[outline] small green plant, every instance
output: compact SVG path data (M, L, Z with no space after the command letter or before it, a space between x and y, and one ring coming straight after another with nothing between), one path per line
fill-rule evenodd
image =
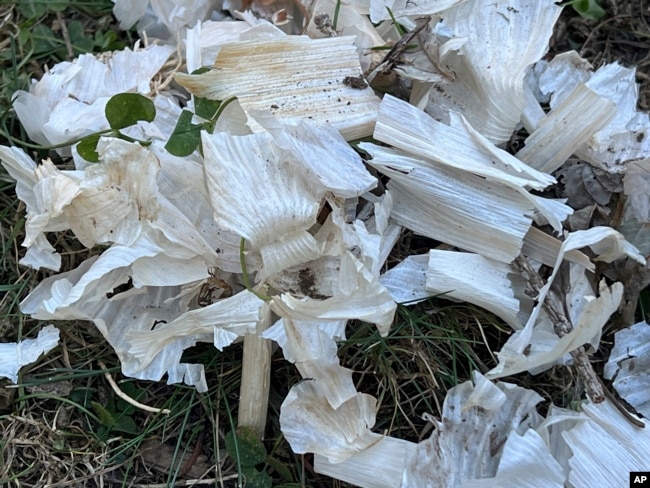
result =
M184 157L189 155L200 146L200 134L201 130L205 130L209 133L213 133L218 119L226 108L235 98L230 98L224 101L210 100L206 98L194 97L195 114L185 108L182 112L171 136L165 147L170 154L180 157ZM204 122L197 124L191 123L194 115L204 119ZM191 74L200 74L206 72L209 68L200 68Z
M597 0L571 0L567 2L562 4L562 6L570 6L579 14L583 17L587 19L594 20L598 20L605 16L606 12L601 6Z
M87 160L93 162L98 162L99 158L96 149L100 136L111 136L126 140L130 142L139 142L145 146L150 145L152 141L137 141L120 132L120 130L134 125L139 121L145 121L150 122L154 120L156 112L153 102L148 98L136 93L121 93L110 98L105 107L105 114L111 128L91 134L82 138L77 145L77 150L82 157Z

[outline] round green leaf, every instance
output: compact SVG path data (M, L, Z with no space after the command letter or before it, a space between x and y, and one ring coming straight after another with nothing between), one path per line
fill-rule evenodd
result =
M99 162L99 156L96 150L98 141L101 135L98 134L91 134L83 139L78 143L76 147L78 152L81 157L90 162Z
M254 468L249 466L249 467L242 468L242 473L245 478L245 488L272 488L272 479L269 475L264 472L259 471Z
M148 98L136 93L123 93L112 96L106 105L105 114L111 128L118 130L134 125L139 121L145 121L150 122L154 120L156 111L153 101Z
M174 130L167 143L164 148L171 154L178 157L184 157L190 155L199 146L200 138L201 125L193 124L191 122L193 114L189 111L183 110Z
M266 450L263 444L253 429L242 427L237 429L237 433L230 431L225 438L225 445L227 453L234 459L239 458L239 463L242 466L254 466L265 461L266 457Z

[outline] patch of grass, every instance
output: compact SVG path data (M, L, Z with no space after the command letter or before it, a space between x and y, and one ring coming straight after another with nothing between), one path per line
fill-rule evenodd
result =
M352 328L348 338L338 349L342 364L354 371L358 390L375 396L379 402L376 430L393 436L418 442L428 430L427 424L421 417L424 412L439 416L446 393L449 389L469 379L473 370L485 372L492 366L491 349L499 344L486 344L481 328L491 329L490 336L501 335L502 326L497 325L494 318L475 308L462 305L450 305L446 301L434 298L410 307L399 306L395 324L386 338L382 338L373 326L364 323Z

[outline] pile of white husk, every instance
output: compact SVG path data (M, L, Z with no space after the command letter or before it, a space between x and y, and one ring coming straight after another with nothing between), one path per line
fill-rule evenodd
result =
M643 267L649 250L650 126L647 115L635 112L637 92L633 71L612 63L595 71L574 52L540 62L561 9L551 0L416 0L358 0L340 2L336 28L328 27L337 5L334 0L316 0L304 35L285 34L300 29L298 2L246 3L258 15L237 13L238 2L118 0L114 9L124 28L137 24L150 36L148 46L57 64L27 92L17 92L14 107L32 141L45 145L58 144L108 127L103 108L112 94L138 91L155 101L156 119L126 130L130 136L154 141L147 147L115 138L100 139L98 165L83 160L73 147L61 151L73 157L76 170L60 170L49 159L36 163L19 148L0 147L0 157L27 209L24 265L58 271L61 261L45 234L70 230L85 247L106 246L105 250L74 268L44 280L22 303L22 312L41 320L91 320L117 352L126 376L207 388L203 365L180 363L183 351L199 342L212 342L219 351L244 338L251 341L248 366L264 359L273 340L307 380L293 387L281 407L281 429L296 453L315 452L318 472L365 487L502 487L627 486L628 472L647 469L650 434L628 423L609 401L583 404L580 412L552 407L544 418L534 408L542 398L534 392L497 379L523 371L536 373L567 361L567 353L587 342L597 349L602 327L621 302L623 284L592 286L587 278L597 261L633 260ZM351 318L375 324L382 335L388 334L398 304L438 294L484 306L514 330L492 370L450 390L431 437L417 444L373 432L377 399L355 389L351 371L339 365L336 345ZM566 203L532 194L557 182L551 174L573 154L608 173L623 173L626 196L625 221L638 224L633 238L603 226L569 233L561 225L573 211ZM510 263L522 252L532 262L555 268L568 259L571 284L566 300L573 331L560 340L541 306L533 307ZM184 105L194 106L179 84L194 95L219 100L238 98L223 113L213 134L202 132L202 152L178 159L164 149ZM352 77L379 77L384 51L369 50L399 39L387 9L410 30L425 13L433 18L394 70L411 84L410 103L349 82ZM648 325L639 323L625 338L606 371L638 410L648 412L647 370ZM49 324L36 339L1 346L0 373L16 381L18 369L57 345L58 330ZM414 256L382 275L383 265L404 227L449 245ZM500 148L522 124L530 135L519 153L511 155ZM254 290L243 289L239 245L242 237ZM370 136L376 141L357 145L367 156L367 166L346 141ZM205 20L225 8L244 21ZM188 73L204 65L215 68L202 75L181 74ZM540 304L555 276L554 272L536 301ZM132 287L120 294L113 291L130 280ZM552 236L532 224L551 226ZM208 289L208 306L198 304ZM391 179L384 188L377 175Z

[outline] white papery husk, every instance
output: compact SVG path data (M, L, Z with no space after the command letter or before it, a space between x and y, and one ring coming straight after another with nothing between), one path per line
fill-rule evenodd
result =
M16 92L13 107L31 139L42 145L59 144L109 127L103 111L108 98L116 94L126 92L136 92L146 96L152 92L151 80L158 73L173 51L170 46L151 45L146 48L133 51L127 49L98 57L88 54L83 55L72 62L63 62L56 65L37 82L32 85L29 92L21 91ZM162 94L158 97L170 97Z
M364 487L372 488L413 487L452 487L461 486L469 480L487 478L492 480L495 475L507 476L514 461L510 456L516 455L514 446L525 446L542 455L544 466L553 469L555 479L562 475L561 467L552 461L545 445L532 430L539 421L534 406L542 399L535 392L507 383L493 384L476 372L474 376L475 385L469 381L450 389L444 403L441 421L432 420L436 425L436 429L429 439L417 444L390 438L385 438L377 444L339 464L327 460L316 451L315 468L318 472ZM539 459L531 458L528 462L533 466ZM508 446L506 450L503 445L512 437Z
M582 405L582 410L590 420L578 423L574 428L563 433L564 439L574 454L569 461L570 469L568 481L574 487L603 486L628 486L630 480L629 473L633 471L646 471L648 456L650 452L650 433L646 422L646 428L641 429L631 424L608 399L603 402L596 404L590 402Z
M546 53L554 25L562 9L551 0L532 2L525 0L501 0L487 3L481 0L469 0L444 11L444 23L453 33L455 37L448 41L450 48L444 44L441 48L440 63L447 72L453 72L454 80L444 77L429 92L429 102L425 110L435 117L445 117L449 111L461 112L474 128L494 143L502 143L508 140L519 121L525 105L524 86L524 71ZM458 40L464 41L460 46Z
M386 336L392 323L397 306L386 289L378 282L378 276L369 271L357 258L347 251L341 255L339 274L335 292L331 297L320 300L308 297L299 298L289 294L284 293L271 299L271 309L280 316L296 320L321 321L333 321L351 319L357 319L375 324L382 336Z
M562 228L562 223L573 210L559 201L539 197L528 193L527 188L540 190L556 182L551 175L536 170L504 151L498 148L478 132L461 116L453 112L448 114L449 126L437 121L407 103L388 95L382 100L374 134L375 139L407 152L424 161L430 161L446 167L463 170L499 184L505 185L518 192L533 205L536 211L542 216L559 232ZM438 144L430 141L444 140L445 144ZM497 189L492 192L499 193Z
M389 293L378 280L380 271L400 234L401 229L387 218L393 201L390 194L386 193L372 205L367 204L352 225L345 222L342 208L337 205L335 200L328 199L332 211L325 222L315 234L316 239L322 243L322 257L301 266L285 270L271 278L270 282L277 289L286 292L273 299L272 309L283 317L302 320L346 321L351 317L375 323L382 335L386 334L392 322L396 306Z
M202 134L204 168L207 187L215 213L215 221L222 228L240 236L250 243L252 250L262 255L263 267L258 277L260 281L282 270L317 258L320 254L319 244L307 230L315 224L323 191L308 183L304 176L304 171L300 162L276 145L269 134L261 133L244 136L233 136L227 133Z
M156 321L172 321L182 313L181 306L182 301L177 298L181 291L177 286L135 288L107 299L106 294L129 279L130 269L123 264L136 259L138 250L140 255L145 254L148 247L135 245L136 249L119 246L112 247L99 257L86 259L77 269L43 280L37 287L21 304L21 311L35 318L46 320L91 320L114 349L120 361L125 375L137 378L158 381L165 373L169 374L168 383L184 381L204 392L207 388L202 365L193 365L180 363L182 351L196 343L197 337L188 337L183 344L176 344L174 348L169 348L159 355L149 368L139 370L139 364L128 352L129 344L126 337L127 332L141 330L148 331Z
M245 22L218 22L210 20L198 23L192 28L187 30L185 41L185 55L187 72L191 73L200 68L206 66L210 66L214 64L218 52L223 44L230 42L239 41L243 32L251 28L251 26Z
M640 322L630 327L616 332L615 336L614 345L604 369L604 377L613 381L613 386L622 398L646 418L650 417L650 325L645 322Z
M120 29L128 30L137 23L137 29L143 38L158 38L165 39L170 38L171 43L178 39L177 35L187 28L208 17L212 10L220 9L222 3L213 0L114 0L113 14L120 23Z
M91 247L98 243L116 243L126 245L132 244L141 232L144 221L156 219L158 211L156 176L159 170L159 162L155 155L140 146L117 139L102 140L97 146L104 164L91 166L85 171L61 171L48 159L38 166L15 150L0 149L0 156L4 164L19 181L18 195L27 205L26 235L23 245L29 247L45 232L71 230L85 247Z
M444 294L445 298L449 297L474 304L490 311L501 318L515 330L522 329L532 307L531 301L525 299L525 284L522 279L517 282L514 278L514 271L510 265L489 259L482 256L470 253L430 250L428 256L428 266L426 272L426 289L432 294ZM522 308L520 300L525 304Z
M606 98L593 91L583 84L579 84L560 104L556 104L552 110L535 127L525 141L525 146L516 155L520 160L541 171L551 173L557 169L591 137L597 131L603 128L615 115L615 104Z
M36 200L35 187L37 181L35 172L36 164L20 148L0 146L0 161L7 172L16 182L15 190L19 199L24 202L28 214L39 212ZM43 234L38 234L33 240L32 244L19 263L36 269L43 268L58 271L61 265L61 257Z
M158 324L155 328L149 331L135 331L127 334L127 340L130 344L129 353L137 359L141 369L146 368L160 352L174 342L185 340L189 337L198 336L213 336L213 344L220 351L231 344L236 339L246 334L255 333L256 324L262 318L260 310L264 302L251 292L244 290L229 298L225 298L207 306L189 311L170 322Z
M645 265L645 259L616 231L607 227L594 227L588 230L570 233L562 245L555 264L553 272L537 298L538 304L533 310L524 328L514 333L498 353L499 364L485 375L491 378L498 378L527 370L539 372L550 366L566 354L591 341L598 335L611 314L616 311L622 297L623 287L622 283L615 283L610 287L601 281L599 296L584 296L585 304L581 307L580 314L574 313L572 319L573 331L561 338L552 332L553 326L542 313L542 305L557 274L566 252L588 246L598 255L594 260L609 262L625 257L629 257Z
M537 85L543 97L552 94L550 102L552 108L561 105L578 84L583 83L591 90L617 105L612 112L613 116L606 126L594 133L575 154L581 158L600 168L614 173L620 172L626 162L646 157L650 149L650 117L645 113L636 111L638 95L638 86L635 80L635 70L623 67L617 63L606 64L593 73L589 64L575 53L571 52L558 56L548 63L542 62L540 67L535 72L537 83L532 82L533 86Z
M292 387L281 406L280 423L283 434L290 444L294 453L303 453L312 452L327 457L330 462L338 463L380 441L382 436L369 430L374 425L377 408L376 399L369 395L358 393L337 408L332 407L318 381L306 380Z
M301 120L295 124L275 117L269 112L251 112L251 117L272 136L275 143L279 148L291 152L296 159L300 161L307 173L305 178L311 181L318 181L323 188L323 192L328 191L341 198L350 198L357 197L376 187L377 179L368 172L357 152L353 150L337 130L328 125L318 126L308 120Z
M455 168L448 168L433 162L420 160L403 151L362 142L360 147L374 158L368 163L392 179L387 186L394 200L391 216L400 224L420 234L482 255L503 262L510 262L519 254L524 238L531 224L532 204L518 192L498 182L488 182L483 178Z
M358 394L352 379L352 370L341 366L337 353L337 346L333 334L334 330L331 323L302 321L284 318L263 333L263 337L276 341L282 349L285 359L295 364L302 377L307 380L318 382L318 389L326 398L329 404L333 409L337 409L344 403ZM338 321L336 327L344 326L346 321Z
M91 320L115 350L120 360L124 374L131 377L159 381L166 372L170 383L183 382L197 387L199 391L207 391L203 366L180 363L183 351L199 342L211 342L220 350L239 337L254 331L263 302L250 292L243 292L203 308L188 311L188 299L179 284L190 283L207 275L205 264L201 258L188 256L183 259L176 259L167 255L180 251L169 244L160 248L144 234L131 246L112 246L99 257L86 260L76 269L42 281L39 285L20 305L23 312L39 319L72 320ZM128 281L131 276L137 287L109 298L105 298L115 287Z
M24 339L17 343L0 343L0 377L4 377L9 378L15 384L18 380L18 372L22 367L34 362L43 354L47 353L57 346L59 341L59 330L52 325L48 325L39 331L37 338L33 339Z
M426 276L429 260L428 254L417 255L409 256L381 276L379 281L389 292L394 300L398 303L414 304L427 298L434 295L434 293L426 289L427 276Z
M378 23L384 20L390 20L392 15L397 19L404 17L410 17L438 13L464 2L465 0L426 0L416 3L405 0L370 0L370 10L369 8L370 20L374 23Z
M251 110L270 110L277 118L299 119L308 118L319 125L328 124L340 131L347 140L369 136L372 132L379 101L371 88L358 89L345 85L344 78L361 76L359 59L351 37L339 37L312 39L302 36L287 36L279 38L248 40L223 45L216 59L214 69L201 75L176 74L178 82L196 96L219 100L236 97L244 110L249 116L248 122L253 132L260 132L261 128L250 115Z
M96 233L108 239L111 246L98 257L87 260L75 270L44 280L21 305L23 312L39 318L92 320L116 351L126 375L146 379L158 380L167 372L170 382L184 381L206 390L202 366L180 364L182 351L200 340L213 342L221 348L234 338L234 332L215 333L214 323L219 321L214 315L204 318L203 329L197 326L184 337L162 345L160 353L145 366L128 352L131 345L127 338L129 332L150 331L155 320L171 322L187 311L190 301L199 291L198 283L208 277L208 267L217 267L226 272L240 272L239 238L216 226L207 192L203 185L203 171L200 164L190 158L176 158L160 150L154 142L151 150L117 139L104 139L99 144L101 164L90 166L84 171L62 172L48 162L32 170L24 157L15 151L3 150L5 162L19 181L19 195L27 201L28 214L52 207L56 214L47 230L61 230L72 227L79 236L89 235L93 246ZM94 197L104 189L123 201L130 213L128 219L101 206L107 200L90 199L83 199L84 191ZM135 288L110 299L106 298L118 286L130 280ZM70 198L64 199L47 188L70 188ZM38 186L40 174L56 181L42 188ZM79 212L68 211L79 201ZM234 327L239 336L246 327ZM45 205L40 201L47 198L53 203ZM140 307L153 308L144 314ZM239 320L248 324L251 318ZM196 326L196 317L190 316ZM236 323L231 314L228 319Z

